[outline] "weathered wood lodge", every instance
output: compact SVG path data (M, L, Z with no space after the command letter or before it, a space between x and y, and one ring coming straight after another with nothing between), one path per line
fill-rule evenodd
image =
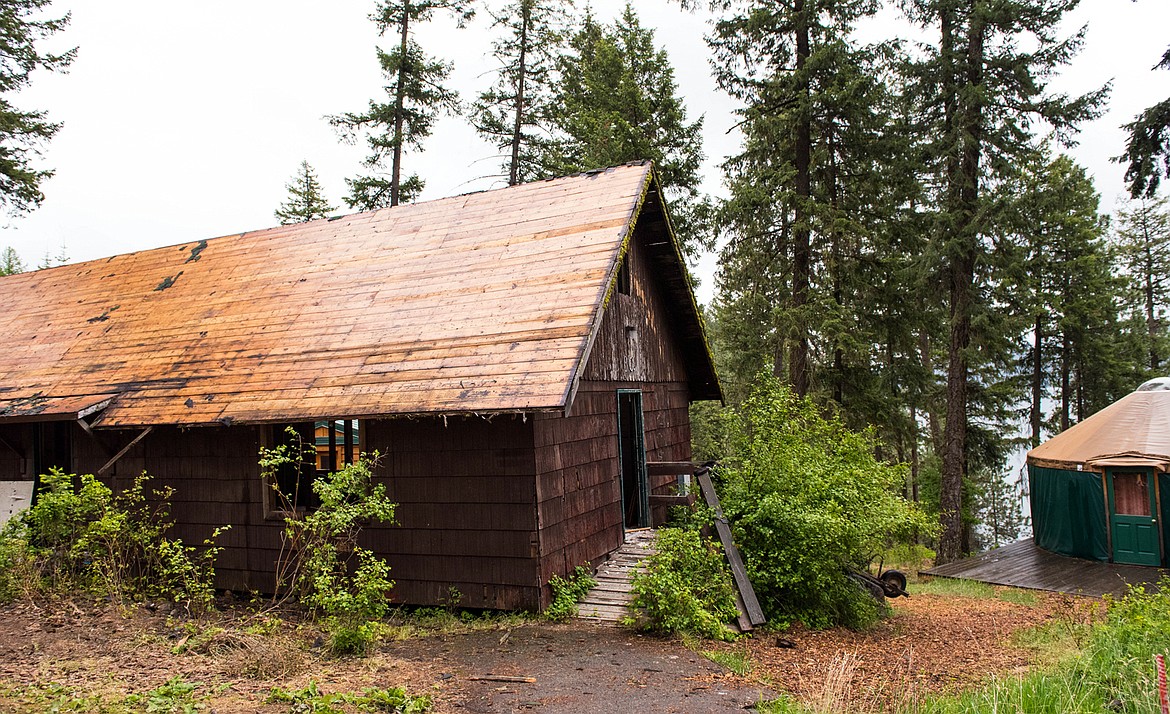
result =
M399 506L396 526L369 529L364 544L390 560L397 601L418 604L444 603L455 588L464 606L532 610L548 603L548 579L617 549L625 531L661 520L648 495L670 492L674 478L649 474L645 462L690 460L689 402L722 398L699 314L652 166L636 164L526 185L229 236L0 278L0 336L0 482L28 482L52 467L100 475L120 487L144 471L175 490L172 513L178 536L197 544L215 527L229 523L217 569L221 588L271 590L280 543L281 515L256 463L260 447L280 439L287 424L314 439L328 463L376 450L382 454L378 474Z

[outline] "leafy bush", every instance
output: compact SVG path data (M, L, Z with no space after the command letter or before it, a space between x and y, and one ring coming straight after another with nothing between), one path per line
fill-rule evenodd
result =
M7 574L0 578L0 599L16 597L19 593L85 591L103 594L121 602L149 598L166 598L193 611L209 608L213 600L214 560L222 548L214 547L214 541L227 527L216 530L201 549L185 545L181 540L166 536L173 524L169 519L169 501L174 491L168 488L154 491L148 500L145 487L150 478L144 473L129 488L117 495L93 475L75 476L55 468L42 477L36 503L7 526L0 538L0 564Z
M288 585L300 601L325 617L325 625L330 634L329 647L334 654L365 654L378 638L381 631L380 621L390 608L387 596L395 583L389 578L390 568L384 559L357 545L360 533L370 522L393 523L396 505L387 498L384 484L375 483L373 471L378 461L378 454L362 454L358 461L313 481L312 487L320 506L309 512L296 509L275 485L274 473L283 465L312 457L312 449L302 446L298 449L285 446L261 450L261 468L278 498L283 498L285 518L284 539L278 576L278 589ZM298 438L298 434L290 428L291 435Z
M709 639L730 640L736 636L725 624L738 615L733 583L719 546L701 536L697 531L674 528L658 529L655 541L656 552L645 561L643 570L635 574L633 582L633 607L645 611L645 620L637 624L644 629L668 633L682 632L695 634Z
M554 574L550 577L549 583L552 593L552 601L549 607L544 611L544 616L551 621L562 621L577 614L577 605L589 590L597 586L597 581L592 576L590 570L585 566L581 565L576 567L571 575L567 579Z
M846 577L847 568L866 566L873 556L897 543L911 541L915 533L930 533L934 526L923 512L899 495L906 476L903 467L876 459L874 433L849 431L838 417L823 415L816 405L796 397L770 375L762 375L754 393L740 407L726 409L720 414L723 461L716 474L722 483L722 503L756 592L770 621L781 623L799 620L814 628L841 625L857 628L868 625L881 614L875 602Z

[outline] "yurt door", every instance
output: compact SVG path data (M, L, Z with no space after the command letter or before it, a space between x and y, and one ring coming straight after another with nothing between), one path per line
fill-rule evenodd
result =
M1155 489L1153 475L1149 470L1109 470L1109 498L1111 509L1113 560L1117 563L1157 566L1161 565L1161 557L1158 526L1155 514Z

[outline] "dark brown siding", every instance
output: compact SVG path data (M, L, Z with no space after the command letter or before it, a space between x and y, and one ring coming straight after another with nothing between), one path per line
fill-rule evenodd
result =
M618 448L617 389L636 389L642 391L647 458L652 461L690 460L689 393L681 356L671 328L665 301L640 244L644 236L637 233L630 251L631 294L612 294L569 416L539 415L535 421L538 513L541 537L541 581L546 583L552 574L563 575L586 561L595 564L620 545L623 534ZM668 493L675 482L671 477L651 477L651 488L654 493ZM652 513L656 524L666 518L663 508Z
M224 549L216 560L217 586L237 590L271 591L273 580L273 567L280 545L280 524L263 520L261 485L258 472L259 428L249 427L180 429L175 427L158 427L123 456L103 479L115 489L124 489L143 473L149 474L148 491L172 488L170 516L175 525L170 533L189 545L201 545L218 526L231 525L216 541ZM92 474L138 434L140 430L109 430L96 432L100 445L77 428L73 433L74 471Z
M413 604L437 604L451 601L452 589L457 590L463 606L502 609L537 609L540 604L539 564L536 533L535 464L532 447L533 422L517 417L497 417L490 421L476 417L457 418L397 419L366 422L365 448L383 453L379 475L384 476L390 498L398 504L396 527L370 529L370 546L388 558L396 583L394 599Z
M0 481L30 480L33 476L31 472L32 443L31 434L31 425L0 425Z
M430 605L450 602L456 589L464 606L508 609L539 608L540 586L536 532L535 477L531 419L499 417L491 421L475 418L364 421L363 449L382 454L377 473L397 507L397 526L369 528L362 544L388 559L396 584L392 597L399 602ZM257 459L260 444L259 427L195 429L159 428L129 451L106 481L122 489L144 470L152 476L151 488L172 487L173 534L190 544L202 543L218 525L233 525L218 541L224 548L217 562L217 585L225 588L271 592L281 545L281 521L264 515L262 486ZM114 452L130 441L138 431L99 432L104 450L78 430L74 443L74 456L78 471L93 472Z

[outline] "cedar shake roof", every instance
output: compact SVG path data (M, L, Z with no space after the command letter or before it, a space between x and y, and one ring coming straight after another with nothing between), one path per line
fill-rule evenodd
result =
M172 246L1 278L0 421L74 419L96 411L98 427L256 423L339 417L564 410L568 406L637 219L661 233L656 264L687 366L693 399L721 398L698 312L650 164L637 164L508 188Z

